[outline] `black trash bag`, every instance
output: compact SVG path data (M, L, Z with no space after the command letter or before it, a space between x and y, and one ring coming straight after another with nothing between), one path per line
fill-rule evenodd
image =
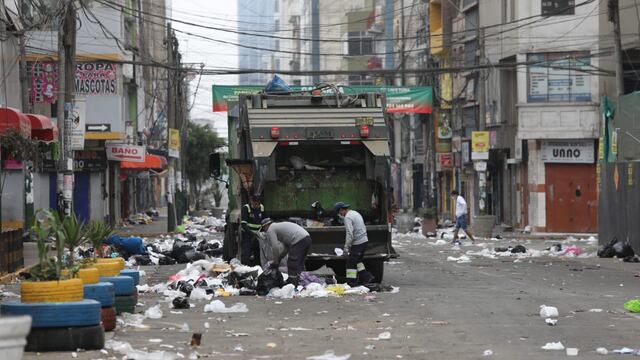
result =
M159 265L172 265L176 264L176 262L174 258L169 256L161 256L159 259Z
M267 269L258 277L256 290L259 296L263 296L267 295L272 288L280 288L285 285L284 279L281 273L278 269Z
M628 241L622 242L617 239L615 236L608 244L600 246L597 255L603 258L613 258L611 257L626 258L633 257L635 253Z
M190 242L196 242L197 240L197 238L195 234L187 234L187 240Z
M522 245L517 245L511 249L511 253L526 253L527 251L526 247L525 247Z
M254 289L256 288L256 284L258 277L258 271L253 271L240 274L235 272L231 272L227 277L228 284L238 289L243 288Z
M189 299L185 297L176 297L172 302L174 308L177 309L189 309L190 307Z
M135 255L134 258L136 265L142 265L140 266L148 265L152 262L149 255Z
M509 251L509 248L507 247L497 247L493 249L495 250L493 251L500 253Z
M198 260L204 259L205 257L204 255L198 252L194 249L190 247L186 251L182 252L178 257L176 257L177 262L181 264L187 263Z
M182 284L176 289L186 294L187 297L190 296L191 292L194 290L194 286L190 283L182 281L181 282Z
M172 250L171 256L179 261L180 257L186 252L193 249L194 248L190 245L180 240L176 240L174 243Z
M253 296L257 294L256 290L254 289L242 288L241 290L240 288L239 295L242 296Z

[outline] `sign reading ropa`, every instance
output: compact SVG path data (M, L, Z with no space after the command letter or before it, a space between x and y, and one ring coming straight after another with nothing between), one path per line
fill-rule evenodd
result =
M432 111L432 87L405 87L383 86L338 86L339 90L344 94L369 93L382 93L386 95L386 111L392 113L413 113L430 114ZM259 86L235 86L215 85L212 87L213 99L213 112L222 112L227 111L227 102L238 100L239 95L248 95L260 93L265 87ZM290 86L294 92L307 91L313 90L314 86ZM327 88L323 93L330 94L332 90Z
M77 93L92 96L117 95L118 83L118 65L113 63L103 62L85 62L76 64L76 75L75 84ZM57 98L57 63L53 62L35 62L30 64L31 74L31 103L54 103Z
M146 150L144 146L138 146L126 144L107 144L106 147L107 160L118 161L141 162L145 162Z

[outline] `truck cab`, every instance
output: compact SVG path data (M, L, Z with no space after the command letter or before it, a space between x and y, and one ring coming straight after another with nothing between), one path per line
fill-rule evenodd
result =
M390 164L390 131L384 107L384 97L379 94L369 93L350 95L314 92L315 93L241 95L237 104L229 104L229 154L227 163L231 169L229 180L229 205L224 244L224 255L228 259L238 256L243 229L240 225L240 207L248 202L249 193L259 193L268 216L275 221L292 221L302 226L311 234L312 244L306 263L307 270L315 270L325 265L333 269L337 277L345 277L345 257L336 255L335 248L343 249L346 231L332 206L341 200L363 215L366 224L369 243L365 256L365 265L378 281L382 281L385 261L397 256L391 245L391 227L389 214L392 203Z

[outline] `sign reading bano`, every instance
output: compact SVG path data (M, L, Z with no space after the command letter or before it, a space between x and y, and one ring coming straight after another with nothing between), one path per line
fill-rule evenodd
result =
M583 140L546 140L542 142L542 161L548 163L594 163L595 159L594 139L585 139Z

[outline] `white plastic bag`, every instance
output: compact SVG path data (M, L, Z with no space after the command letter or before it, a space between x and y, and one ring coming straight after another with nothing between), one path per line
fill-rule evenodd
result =
M540 308L540 316L543 318L556 318L559 316L558 309L555 307L543 305L541 305Z

